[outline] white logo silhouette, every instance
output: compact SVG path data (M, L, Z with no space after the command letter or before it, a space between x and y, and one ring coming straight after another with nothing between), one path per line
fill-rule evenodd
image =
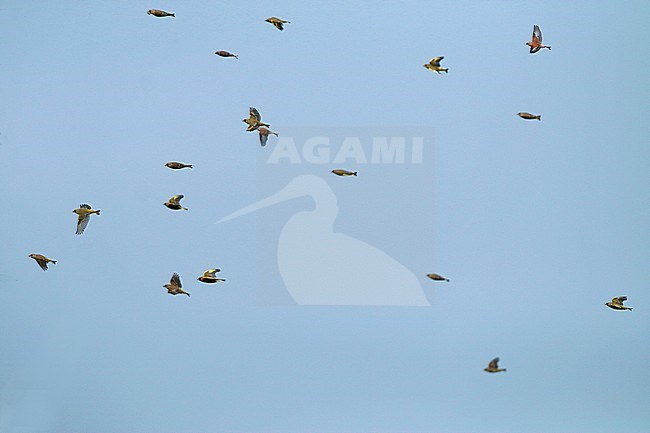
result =
M281 202L304 196L311 196L315 203L315 210L297 212L287 222L281 231L277 251L277 260L280 274L288 291L298 305L430 306L416 276L402 264L382 251L367 243L344 234L334 232L333 227L338 211L336 195L322 178L311 175L302 175L294 178L279 192L224 217L218 223L224 222Z

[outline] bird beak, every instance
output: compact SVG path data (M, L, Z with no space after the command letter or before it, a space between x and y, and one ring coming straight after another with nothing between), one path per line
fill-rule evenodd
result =
M279 203L303 196L307 194L306 192L296 180L296 178L280 191L270 196L243 208L224 217L217 222L217 224L233 219L238 218L252 212L254 212L273 205Z

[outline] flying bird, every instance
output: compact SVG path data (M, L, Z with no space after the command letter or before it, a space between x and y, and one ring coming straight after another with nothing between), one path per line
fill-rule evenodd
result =
M184 294L189 297L191 294L182 290L182 285L180 280L180 276L175 272L171 278L171 279L169 284L165 284L163 287L167 288L168 293L172 295Z
M489 363L488 367L483 370L490 373L497 373L502 371L506 372L506 369L502 369L498 367L499 357L496 357Z
M449 282L450 280L438 274L432 273L428 273L430 274L425 275L429 278L436 281L444 281Z
M338 176L344 176L342 177L353 176L357 176L357 172L354 172L348 171L344 169L335 169L330 172Z
M184 197L184 195L175 195L170 198L168 202L163 203L164 205L170 209L175 210L189 210L181 205L180 202Z
M551 46L542 45L542 34L540 28L535 24L534 27L531 42L527 42L526 45L530 47L530 54L538 53L542 48L546 48L551 50Z
M522 118L528 120L537 120L541 121L541 115L535 115L530 113L524 112L520 112L516 114Z
M175 17L175 13L171 13L161 10L155 9L152 9L148 10L147 14L152 15L159 18L171 16L171 17Z
M265 21L270 23L274 25L275 27L281 31L284 29L283 25L287 23L290 23L290 21L286 21L276 17L272 17L265 20Z
M249 107L249 118L241 120L248 125L247 132L251 132L257 129L261 126L269 127L271 125L261 122L261 116L255 107Z
M231 57L238 58L238 55L230 53L231 52L221 50L220 51L216 51L215 54L220 56L223 57Z
M209 269L204 272L202 276L198 277L197 280L198 280L205 283L211 283L224 282L227 280L220 278L216 278L216 273L220 272L220 269Z
M89 222L91 214L95 214L100 215L100 210L93 210L90 205L86 204L81 204L79 208L71 212L78 214L77 230L75 234L79 235L83 234L84 231Z
M620 296L618 297L614 297L611 301L606 303L605 305L613 309L618 310L632 310L632 307L627 306L622 303L627 300L627 296Z
M39 254L30 254L29 257L34 259L41 268L45 271L48 269L48 263L50 262L56 264L56 261L48 258L46 256Z
M431 59L428 63L424 64L423 66L428 69L439 74L442 72L448 73L448 68L442 68L440 65L440 61L444 59L444 58L445 57L441 56L440 57L436 57Z
M178 162L169 162L165 164L165 166L171 169L177 170L185 168L193 168L192 165L193 164L186 164Z
M269 135L273 135L278 136L278 133L271 131L268 129L264 127L259 127L258 129L261 146L264 147L267 143Z

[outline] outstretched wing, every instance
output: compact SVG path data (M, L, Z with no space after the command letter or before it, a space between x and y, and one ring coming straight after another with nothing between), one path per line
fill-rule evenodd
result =
M48 270L47 261L39 258L35 258L36 261L41 268L41 269L45 271Z
M498 369L498 367L499 357L497 357L490 361L488 368L491 369Z
M89 210L93 208L90 205L86 204L82 204L81 203L80 208L86 209L90 209Z
M220 269L209 269L204 272L204 277L215 277L216 273L220 272Z
M254 106L249 108L249 113L251 117L252 117L258 121L261 121L261 116Z
M540 28L536 25L534 25L533 34L533 40L534 42L536 38L537 40L537 42L542 43L542 34Z
M260 141L262 147L263 147L267 144L269 133L269 131L265 128L260 128L258 129Z
M623 302L627 300L628 299L627 296L619 296L621 297L616 297L611 300L611 303L616 305L623 306Z
M181 289L182 285L180 280L180 276L176 273L174 273L170 281L170 285L174 286Z
M90 219L90 215L88 214L79 214L78 218L77 229L76 234L79 235L83 234L84 231L88 224ZM88 205L81 205L82 208ZM89 206L88 209L90 208Z
M173 195L169 200L170 203L173 204L180 205L180 201L183 197L184 199L184 195Z

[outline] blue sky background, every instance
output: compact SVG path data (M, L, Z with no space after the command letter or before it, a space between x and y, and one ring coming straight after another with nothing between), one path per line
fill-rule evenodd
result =
M0 242L0 432L33 432L643 432L650 427L650 373L648 266L650 238L649 61L643 42L648 39L649 2L377 2L372 6L342 2L202 2L142 1L28 2L1 0L0 5L0 153L3 162ZM263 150L241 121L252 105L284 136L299 128L359 128L365 135L375 127L433 129L434 139L415 178L395 165L361 167L358 179L334 178L328 166L305 166L305 173L322 173L337 195L340 210L335 229L383 248L421 277L432 307L406 308L261 306L257 301L260 277L256 259L258 227L309 207L305 198L226 225L214 222L259 198L259 152L271 152L274 137ZM102 210L81 236L75 236L75 208L84 201ZM552 50L529 55L527 46L533 24L538 24ZM195 279L204 269L220 266L227 284L201 287ZM162 286L178 271L192 298L169 297ZM421 67L429 58L443 54L450 74L437 76ZM634 312L616 312L602 305L614 296L627 295ZM174 194L184 193L187 213L171 212L160 204ZM38 252L60 261L44 273L27 255ZM481 371L495 355L508 372L493 376ZM177 172L162 167L170 159L193 163L195 169ZM263 20L271 15L293 21L281 33ZM152 7L176 12L176 19L157 19L145 14ZM519 110L542 114L542 122L526 122L516 116ZM453 281L437 285L422 276L437 271ZM211 53L221 49L239 54L241 59L222 59Z

